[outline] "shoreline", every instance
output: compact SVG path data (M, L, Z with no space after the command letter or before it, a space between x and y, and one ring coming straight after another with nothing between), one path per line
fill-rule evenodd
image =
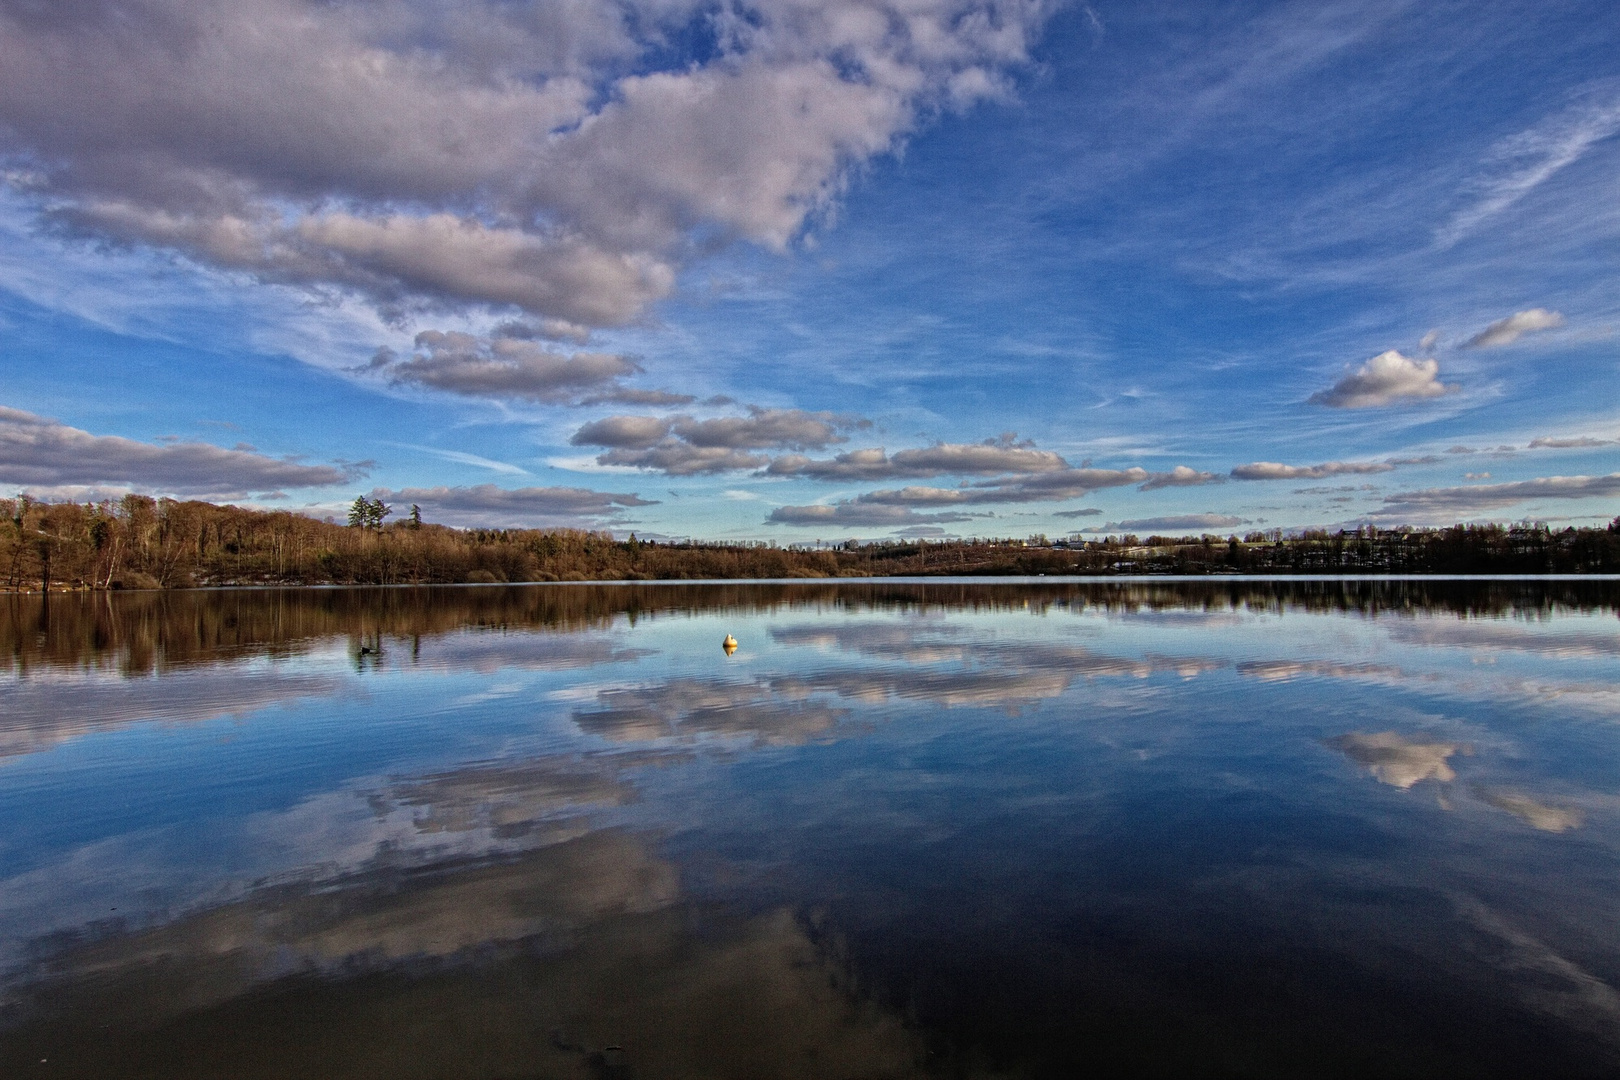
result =
M1218 572L1203 574L1127 573L1063 575L1051 574L841 576L577 579L561 581L337 583L267 582L206 584L155 588L113 588L63 585L49 589L0 589L4 596L95 595L293 590L398 589L479 589L596 586L806 585L937 584L1012 585L1125 583L1149 581L1176 584L1225 581L1262 582L1398 582L1421 581L1487 582L1504 581L1541 582L1620 582L1620 573L1395 573L1276 573L1254 574Z

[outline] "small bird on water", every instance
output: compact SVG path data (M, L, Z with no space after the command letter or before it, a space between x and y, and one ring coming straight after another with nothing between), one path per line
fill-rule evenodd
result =
M728 633L725 638L722 644L723 649L728 656L734 653L738 647L738 643L736 639Z

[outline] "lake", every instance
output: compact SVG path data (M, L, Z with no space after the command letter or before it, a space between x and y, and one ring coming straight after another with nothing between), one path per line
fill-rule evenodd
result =
M1011 581L574 585L215 591L0 597L0 1072L9 1077L526 1077L1620 1076L1620 581Z

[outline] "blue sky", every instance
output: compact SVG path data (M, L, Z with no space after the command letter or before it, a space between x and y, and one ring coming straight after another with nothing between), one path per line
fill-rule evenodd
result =
M0 377L0 490L85 499L134 490L338 514L359 493L453 524L556 525L789 543L854 537L1209 530L1523 519L1599 524L1620 509L1620 25L1604 3L1054 4L1016 0L706 3L337 3L150 0L117 6L86 1L60 8L0 2Z

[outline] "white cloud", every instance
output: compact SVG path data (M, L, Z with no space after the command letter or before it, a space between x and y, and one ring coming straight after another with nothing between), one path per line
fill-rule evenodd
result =
M976 443L938 443L928 447L901 450L891 456L882 448L861 449L819 460L800 455L783 455L773 460L765 472L778 476L797 476L826 481L920 479L941 476L993 476L958 489L902 488L913 500L930 491L937 502L995 502L1050 501L1080 496L1095 489L1139 484L1143 490L1224 482L1224 477L1179 465L1169 472L1153 473L1139 467L1115 469L1074 468L1056 452L1039 450L1028 440L1019 443L1013 433ZM867 500L886 493L873 493Z
M311 465L288 459L276 459L246 448L227 449L204 443L178 442L154 445L116 436L100 436L16 409L0 407L0 484L57 491L79 486L102 489L106 494L121 493L132 487L146 492L213 498L241 498L252 492L271 492L281 488L325 487L345 483L365 473L365 466Z
M461 395L552 403L580 402L582 397L599 401L621 393L643 393L620 387L619 379L642 372L639 365L619 355L583 352L565 356L526 340L502 337L486 338L460 332L423 331L415 337L416 353L402 359L388 350L380 350L370 366L397 384L414 384ZM690 402L693 398L652 392L678 403Z
M1139 467L1124 469L1069 468L1018 478L1001 478L972 485L977 495L972 501L981 502L1012 503L1034 501L1058 501L1082 497L1096 490L1150 482L1154 475Z
M1403 399L1420 399L1441 396L1457 388L1439 383L1438 362L1432 358L1416 360L1407 357L1395 350L1389 350L1372 358L1327 390L1318 392L1308 399L1309 403L1338 408L1358 408L1387 406Z
M1496 144L1479 175L1468 184L1469 204L1456 212L1435 236L1441 249L1450 248L1490 219L1498 216L1567 166L1578 160L1595 144L1620 131L1620 99L1616 98L1612 83L1599 89L1593 100L1581 102L1531 128Z
M1543 308L1535 308L1519 312L1490 324L1487 328L1465 342L1464 348L1487 348L1500 347L1512 344L1525 334L1549 330L1563 326L1565 321L1561 313Z
M506 489L488 484L464 487L407 488L399 490L375 489L371 495L395 506L396 513L414 503L420 506L427 521L467 527L557 527L594 528L613 523L623 508L654 505L657 501L641 499L636 494L599 492L581 488L545 487Z
M1530 449L1560 449L1591 448L1616 445L1620 445L1620 439L1603 439L1586 436L1574 437L1540 437L1532 439L1528 445Z
M773 475L803 476L820 480L878 480L904 478L924 478L942 475L988 475L1012 473L1028 474L1068 469L1068 465L1060 454L1036 449L1028 442L1018 443L1014 435L1009 434L980 443L964 444L938 443L928 447L902 450L890 457L883 448L870 448L840 454L829 460L815 460L799 455L786 455L772 461L767 471Z
M830 504L779 507L768 519L769 523L803 525L827 523L852 525L931 524L969 520L969 514L916 514L917 508L958 507L1060 501L1081 497L1099 489L1135 485L1151 486L1154 477L1201 478L1187 482L1208 483L1210 474L1200 474L1184 467L1173 473L1150 473L1143 468L1109 469L1063 467L1021 475L1007 475L950 488L918 485L872 491ZM980 446L951 446L926 448L934 453L903 451L882 462L888 468L926 470L975 467L987 458L960 451L1013 449L1022 454L1046 454L1021 447ZM1047 462L1046 456L1001 458L1028 465ZM1060 516L1078 516L1087 512L1079 511Z
M698 447L671 437L652 447L637 449L615 449L600 455L596 459L599 464L657 471L676 476L711 474L757 469L766 465L770 460L767 455L726 447Z
M666 418L618 415L587 423L577 430L570 441L572 445L598 446L639 449L652 446L668 435L671 421Z
M1144 491L1169 487L1200 486L1224 482L1226 478L1210 472L1201 472L1186 466L1177 466L1169 472L1156 474L1139 488Z
M1295 466L1272 462L1255 462L1235 467L1230 474L1236 480L1319 479L1341 475L1373 474L1394 471L1394 464L1382 462L1329 462L1311 466Z
M695 420L689 417L676 417L671 424L672 433L695 447L814 449L845 441L844 430L871 428L870 422L855 417L826 412L809 412L797 409L768 409L750 406L747 416Z
M1387 496L1382 507L1373 516L1380 519L1397 519L1416 523L1440 520L1452 521L1525 502L1546 500L1613 499L1620 496L1620 472L1603 476L1548 477L1516 482L1429 489L1396 493Z
M1137 467L1126 469L1069 468L1026 476L1006 476L953 488L913 486L900 489L869 492L857 497L857 502L905 505L944 505L1060 501L1080 497L1100 489L1137 484L1155 475Z
M484 469L501 474L526 476L531 475L527 470L510 463L493 460L469 453L442 449L414 444L399 443L395 445L425 453L447 460Z
M1146 518L1111 522L1099 527L1088 527L1084 532L1095 533L1118 532L1147 533L1166 533L1198 530L1203 531L1229 528L1247 523L1244 519L1213 513Z
M41 11L10 6L0 17L0 152L28 166L8 178L62 223L100 237L168 248L205 263L305 286L350 290L395 315L431 306L514 305L559 328L622 325L672 289L679 266L710 236L781 248L840 195L852 167L895 148L932 111L1006 93L1005 71L1027 62L1029 45L1050 11L1042 0L766 0L718 7L689 0L520 4L481 0L448 5L392 0L366 4L281 0L142 0ZM701 41L696 60L676 42Z
M909 506L879 503L865 503L854 501L844 501L828 505L784 506L775 508L765 521L770 524L783 524L802 527L820 526L845 527L891 527L913 525L931 525L972 520L973 515L956 512L919 513Z
M878 490L862 494L852 501L864 504L894 506L936 506L955 505L970 502L973 492L963 489L920 486L910 486L900 489Z
M772 459L758 451L772 449L819 449L848 439L844 431L871 427L869 420L830 412L812 412L796 409L768 409L749 405L747 415L700 420L688 415L665 417L615 415L585 424L570 438L573 445L605 446L611 449L597 457L598 464L651 469L677 476L764 468Z

